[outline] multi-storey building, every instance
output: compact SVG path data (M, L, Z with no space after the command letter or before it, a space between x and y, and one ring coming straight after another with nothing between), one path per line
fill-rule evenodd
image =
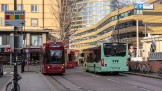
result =
M79 30L75 32L74 37L71 41L70 48L75 49L80 49L80 50L94 47L101 42L107 42L116 41L117 43L117 34L119 37L119 42L127 42L131 43L137 48L138 42L136 41L139 41L139 46L138 48L141 49L141 55L139 50L138 56L145 56L146 59L148 57L148 53L150 50L150 43L151 41L147 40L149 41L144 40L145 43L142 43L140 40L149 35L161 35L162 33L160 30L162 29L162 6L158 0L150 0L145 4L152 4L153 6L149 7L149 9L138 10L134 9L134 5L133 4L125 7L121 9L114 11L111 13L106 15L106 17L96 24L90 27ZM160 49L160 45L156 45L159 51ZM139 40L137 40L137 33L139 36ZM117 15L118 17L119 15L119 23L118 20ZM118 30L119 30L119 33L119 34L118 33ZM117 27L118 26L119 29ZM138 29L138 33L137 31Z
M51 6L57 3L55 0L17 0L17 10L25 10L25 25L21 28L19 27L17 31L18 39L18 45L19 49L23 48L25 53L28 54L28 59L33 60L39 60L40 49L43 44L44 43L45 43L50 36L48 36L49 34L55 36L53 37L59 38L58 33L59 33L58 28L59 28L59 24L56 19L53 15L54 12L58 12L51 9ZM13 40L14 30L13 26L5 26L4 22L5 20L4 16L4 12L8 10L14 10L14 0L0 0L0 53L1 61L7 61L11 63L13 59L13 53L12 46L14 41ZM20 55L19 50L18 51L18 55ZM18 61L20 61L19 57L18 56ZM23 35L23 38L20 36Z
M113 0L78 0L78 2L76 4L75 11L72 11L77 13L77 17L79 17L75 19L72 24L72 29L77 27L78 28L85 28L95 24L98 22L104 17L112 11L113 11L113 6L112 8Z

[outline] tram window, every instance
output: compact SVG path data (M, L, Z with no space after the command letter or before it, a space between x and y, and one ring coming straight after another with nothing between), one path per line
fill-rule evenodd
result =
M63 58L64 60L63 55L63 51L61 50L51 50L47 52L47 63L59 63L63 62Z

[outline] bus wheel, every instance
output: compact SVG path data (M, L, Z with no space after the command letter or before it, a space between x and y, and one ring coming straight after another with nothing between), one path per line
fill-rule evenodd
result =
M85 71L88 72L89 72L88 67L87 69L87 64L85 64Z
M116 75L119 75L119 72L115 72L112 74Z
M96 75L96 68L94 64L94 72Z

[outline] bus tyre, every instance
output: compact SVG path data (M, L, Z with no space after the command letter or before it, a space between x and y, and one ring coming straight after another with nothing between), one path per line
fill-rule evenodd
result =
M86 72L88 72L87 66L86 62L84 66Z
M94 72L96 75L96 68L94 64Z
M112 74L117 75L119 74L119 72L115 72Z

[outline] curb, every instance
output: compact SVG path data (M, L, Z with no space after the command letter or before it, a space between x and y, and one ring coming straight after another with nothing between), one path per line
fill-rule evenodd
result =
M128 72L126 72L122 74L126 74L135 75L146 77L159 79L162 79L162 77L156 76L145 74L136 73Z
M50 91L57 91L59 90L55 90L57 89L52 85L50 81L47 81L49 80L45 77L44 76L41 72L37 72L45 79L45 83L46 81L48 88L49 86Z

